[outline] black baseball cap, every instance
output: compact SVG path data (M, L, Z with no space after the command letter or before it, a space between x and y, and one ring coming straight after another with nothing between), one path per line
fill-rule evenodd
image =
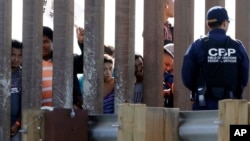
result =
M219 6L215 6L211 8L207 11L207 22L211 23L216 22L221 22L226 20L229 21L229 16L228 18L227 10L223 7Z

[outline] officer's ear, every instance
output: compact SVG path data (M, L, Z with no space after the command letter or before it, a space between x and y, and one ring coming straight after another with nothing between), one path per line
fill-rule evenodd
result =
M222 22L222 28L225 30L227 30L229 25L229 21L225 20Z
M207 28L211 29L211 28L208 23L209 22L206 22Z

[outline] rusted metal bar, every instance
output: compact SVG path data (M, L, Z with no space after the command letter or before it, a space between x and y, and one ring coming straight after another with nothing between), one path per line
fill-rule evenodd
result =
M163 72L162 68L163 58L163 15L164 0L145 0L144 3L144 30L143 34L144 40L144 64L143 93L143 100L147 105L148 106L163 106L163 98L162 94L163 86L162 87L163 79Z
M236 15L234 19L234 17L230 17L230 14L229 17L231 18L235 21L236 25L235 30L235 38L240 39L246 48L246 49L249 53L250 49L250 38L249 40L250 34L250 29L245 27L248 27L250 22L250 13L248 12L250 8L250 4L248 0L243 0L235 2L236 6L235 11L236 9L235 15ZM250 98L250 85L248 84L246 88L244 90L243 97L249 100ZM229 27L229 28L233 28L230 24Z
M74 34L73 36L74 20L74 1L62 0L57 0L54 4L54 30L53 53L53 106L57 107L70 108L72 107L72 101L73 81L73 40Z
M90 114L98 114L102 113L103 109L103 82L104 84L103 77L103 64L104 42L104 1L102 0L85 0L85 34L84 45L85 43L84 52L84 82L83 107L88 110Z
M11 69L10 65L11 42L11 31L12 5L12 1L0 0L0 51L0 57L1 55L0 64L0 114L1 112L0 121L0 141L8 141L10 137L10 91Z
M174 87L175 85L174 92L174 107L178 107L182 110L186 110L191 109L191 103L189 99L189 95L190 91L186 89L182 82L181 73L181 69L182 65L183 57L189 45L193 42L194 38L194 15L194 0L184 0L186 1L180 0L175 0L175 15L174 20L175 18L174 33L175 54L174 65Z
M42 66L42 22L43 15L42 13L43 5L43 1L25 0L23 2L23 58L22 69L23 67L22 74L22 109L36 108L40 108L41 102L41 88Z
M135 79L134 72L134 63L135 59L134 55L135 49L134 45L135 43L135 1L133 0L116 0L116 20L115 39L116 37L115 44L115 86L116 104L120 104L124 102L130 102L130 104L133 100L134 83Z

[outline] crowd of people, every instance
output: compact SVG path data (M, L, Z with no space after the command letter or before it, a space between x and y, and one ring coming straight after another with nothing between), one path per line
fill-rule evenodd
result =
M191 92L191 100L193 100L193 110L214 110L218 109L218 101L224 99L241 99L244 88L248 84L249 68L249 60L247 52L241 41L233 39L226 35L230 22L229 17L225 8L220 6L214 6L207 11L207 24L210 30L208 34L190 44L183 58L182 73L182 79L184 84ZM163 77L163 86L162 95L164 99L161 106L170 108L175 106L174 103L174 42L173 27L169 22L167 18L174 17L174 0L166 0L164 7L164 21L163 28L164 32L163 47L163 63L162 67ZM22 83L21 78L22 66L22 43L13 39L12 43L11 70L11 141L20 141L20 134L18 131L21 126L21 101ZM41 106L53 106L53 94L52 89L53 81L53 29L43 26L43 33L42 58L42 85ZM103 75L104 89L102 94L103 98L103 114L113 114L115 105L115 80L114 76L115 50L114 46L108 46L104 45L104 54ZM76 109L82 109L83 101L84 76L83 67L84 28L77 27L76 31L78 43L81 51L81 55L74 55L73 70L73 107ZM143 67L144 63L142 54L135 54L134 69L135 80L134 85L134 103L143 103ZM76 77L79 73L83 74L80 78Z

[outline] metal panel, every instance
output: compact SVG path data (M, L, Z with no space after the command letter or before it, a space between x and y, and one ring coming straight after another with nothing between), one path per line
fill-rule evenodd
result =
M88 130L87 131L88 121L88 116L87 111L83 110L77 110L73 111L70 109L55 108L53 111L46 111L45 114L45 140L48 141L87 141L88 139L88 134L87 136ZM75 117L74 114L71 112L75 112Z
M179 114L179 129L178 127L179 139L181 141L217 141L218 135L218 130L220 122L219 120L218 122L218 111L216 110L211 110L209 111L181 111ZM118 132L118 128L122 128L124 126L117 124L118 118L117 120L117 115L91 115L93 116L89 116L89 140L92 141L115 141L117 140Z
M85 0L85 23L84 56L84 81L83 108L88 109L90 114L102 114L103 108L103 82L104 84L103 77L103 65L104 43L104 0Z
M118 125L117 120L118 122L117 115L113 115L109 114L111 115L95 115L89 116L89 141L117 141L118 129Z
M54 47L53 54L53 105L56 107L61 107L68 108L72 107L72 105L73 99L72 101L73 81L73 36L74 38L73 32L74 24L74 1L70 0L57 0L54 4L54 36L53 49Z
M115 44L115 85L116 104L121 104L119 103L127 102L131 103L133 101L134 83L134 54L135 46L134 48L135 40L135 1L133 0L116 0L116 20L115 39L116 37Z
M179 131L180 140L183 141L217 141L218 135L218 111L194 111L190 112L186 111L188 112L180 112Z
M0 141L5 141L9 140L10 134L10 91L11 69L10 65L11 42L11 31L12 5L12 1L10 0L0 0L0 57L1 55L0 64L0 114L1 112L0 121L0 127L2 130L2 134L0 137Z

